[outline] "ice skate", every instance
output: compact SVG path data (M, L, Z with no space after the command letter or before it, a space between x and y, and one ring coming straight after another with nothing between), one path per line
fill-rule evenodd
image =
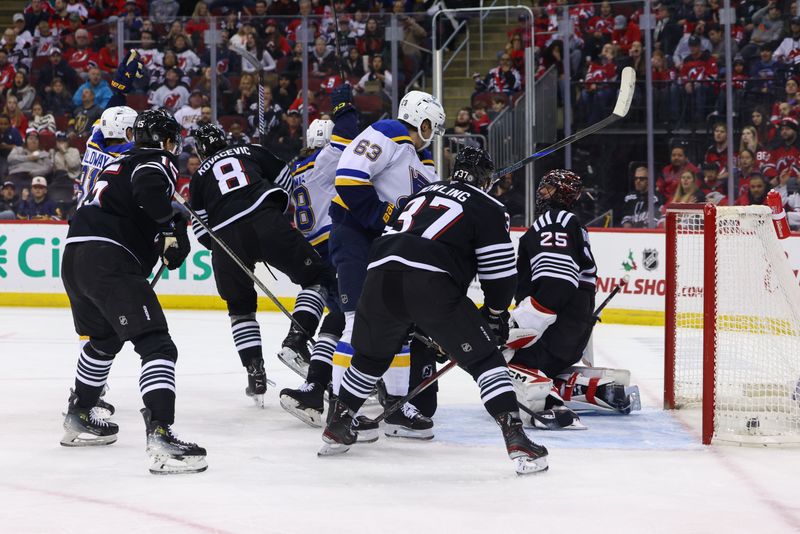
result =
M329 420L323 433L322 438L324 443L322 447L318 452L318 456L328 456L340 454L347 452L357 439L357 434L353 429L353 424L354 414L344 403L336 399L330 407Z
M195 473L205 471L208 466L206 460L206 450L194 443L186 442L177 438L170 425L152 420L150 410L143 408L141 412L145 420L147 441L146 451L151 461L149 469L152 474L172 474Z
M296 389L284 388L280 393L280 404L283 409L300 420L312 427L318 428L322 426L322 420L324 409L324 398L325 388L319 384L306 382Z
M63 425L65 432L60 442L62 446L73 447L109 445L117 441L118 426L114 423L106 421L96 406L87 410L78 406L78 395L71 389L68 406Z
M515 470L518 475L523 475L541 472L548 470L547 457L548 453L546 448L531 441L524 432L521 421L518 414L507 412L497 416L496 420L501 428L509 456L515 465Z
M638 386L626 386L615 384L606 387L605 400L609 405L621 413L626 415L633 411L641 410L641 404Z
M410 403L406 402L400 409L387 416L385 420L385 435L389 437L396 437L425 440L429 440L434 437L433 428L433 421L423 415ZM401 398L387 395L385 407L390 407Z
M263 358L254 358L246 368L248 376L248 385L245 392L247 396L252 398L257 407L264 408L264 396L266 392L268 382L265 371Z
M588 428L581 422L577 413L563 406L556 406L554 408L537 412L529 412L534 428L541 430L559 431L566 430L585 430Z
M380 425L369 418L359 414L353 421L352 426L353 431L357 433L357 443L371 443L376 442L379 438Z
M103 418L103 419L107 419L113 416L115 412L115 407L104 399L105 395L110 388L109 388L107 384L104 386L100 396L95 406L97 410L97 415Z
M282 343L282 347L278 353L278 359L304 379L307 377L311 354L309 346L309 340L306 335L292 328Z

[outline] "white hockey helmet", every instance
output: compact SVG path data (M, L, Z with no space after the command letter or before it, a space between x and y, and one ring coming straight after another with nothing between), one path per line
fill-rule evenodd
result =
M135 120L137 116L137 112L128 106L116 106L106 109L102 114L100 120L100 130L105 138L130 140L126 133L129 128L133 128Z
M307 147L312 148L319 148L323 147L330 142L334 125L333 120L327 120L315 119L308 127L306 135Z
M422 148L426 148L432 140L434 135L443 135L446 117L444 109L439 101L429 93L418 91L409 91L402 99L398 107L398 120L401 120L416 128L425 144ZM432 132L431 136L426 140L419 131L422 124L426 119L430 121Z

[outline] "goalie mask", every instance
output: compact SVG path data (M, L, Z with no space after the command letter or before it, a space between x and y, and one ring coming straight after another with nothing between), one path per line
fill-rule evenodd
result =
M451 177L451 181L465 182L486 192L488 192L497 180L493 173L495 168L492 160L488 153L481 149L471 146L463 146L455 156L453 171Z
M220 128L213 124L207 123L196 129L193 135L198 154L204 160L216 153L218 151L228 147L226 134Z
M535 206L537 211L545 211L552 208L571 209L575 202L580 196L583 186L581 178L572 171L563 169L555 169L547 173L541 178L536 193Z

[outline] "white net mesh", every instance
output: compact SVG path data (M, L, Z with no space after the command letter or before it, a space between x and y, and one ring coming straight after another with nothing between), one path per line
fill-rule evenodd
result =
M715 370L714 440L743 443L800 443L800 289L772 225L770 210L762 206L719 208L716 214L716 280L717 294ZM689 404L702 400L703 320L703 297L698 288L703 288L703 219L699 212L678 214L676 264L675 395L677 404Z

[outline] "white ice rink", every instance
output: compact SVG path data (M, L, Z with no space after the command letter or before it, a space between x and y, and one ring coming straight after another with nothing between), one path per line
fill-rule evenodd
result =
M662 373L662 328L597 325L594 356L598 365L629 368L642 393L643 411L627 417L583 417L589 431L530 434L550 449L550 471L539 476L517 477L506 455L498 428L484 411L470 376L455 370L441 381L435 440L423 444L382 438L377 444L358 446L342 457L317 459L321 433L292 418L278 406L277 391L300 381L273 356L289 323L279 314L260 313L269 376L279 387L268 392L267 409L259 410L243 394L246 378L235 353L225 312L166 311L180 355L177 370L178 392L176 431L208 448L209 471L198 475L154 476L147 472L137 379L139 359L128 344L113 364L108 399L118 408L114 419L121 427L118 442L108 447L74 449L59 446L62 419L77 357L77 343L68 309L0 309L0 533L138 532L341 533L543 533L550 532L631 533L769 533L800 532L800 450L699 446L698 428L661 409Z

